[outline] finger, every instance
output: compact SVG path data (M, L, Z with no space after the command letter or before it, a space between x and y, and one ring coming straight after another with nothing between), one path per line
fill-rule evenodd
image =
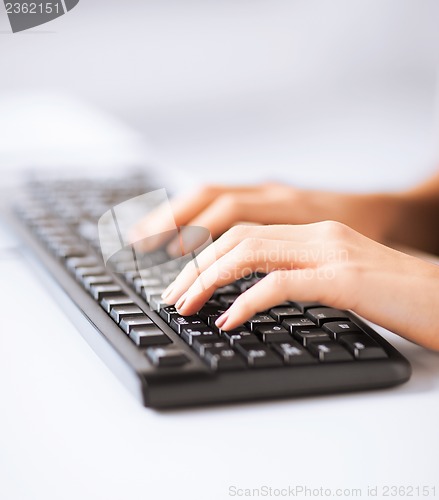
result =
M216 289L256 272L267 273L278 269L291 270L295 268L314 267L320 265L324 257L315 243L308 244L264 239L250 238L244 240L230 251L215 262L200 274L192 283L179 281L177 285L184 294L184 298L180 297L177 303L177 308L181 314L192 314L199 310L202 306L212 295Z
M292 226L288 225L260 226L248 226L242 225L233 227L222 236L214 243L201 252L195 259L187 264L176 279L164 293L163 298L170 304L175 303L181 296L209 266L213 265L216 261L229 252L247 238L258 238L283 241L288 239L293 246L289 251L290 257L297 262L301 262L300 267L309 263L318 261L323 262L332 251L332 261L338 258L331 245L326 242L326 234L320 237L323 228L328 226L324 223Z
M323 302L331 306L331 289L336 278L336 272L330 272L321 268L307 268L288 271L283 270L273 271L245 292L240 295L232 305L215 323L217 327L223 330L231 330L242 324L258 312L266 310L287 300L310 301Z
M260 189L255 188L250 191L233 191L221 194L209 205L188 222L187 226L192 226L203 227L208 229L213 239L217 238L239 221L244 220L250 222L257 222L261 217L261 212L264 212L260 202L261 200ZM168 245L167 250L170 255L174 255L180 253L179 240L176 238ZM189 251L194 250L193 244Z
M266 228L240 225L233 228L205 249L185 266L177 277L164 292L162 297L167 303L172 304L176 303L184 292L193 284L200 274L210 267L244 240L246 235L255 235L267 233ZM281 231L274 227L271 232L274 238L281 235Z
M176 226L186 225L200 213L204 210L219 196L224 193L229 192L233 193L246 192L258 189L257 187L246 187L218 185L207 186L189 194L182 195L158 207L135 225L131 233L132 241L137 241L142 239L146 231L149 234L160 234L165 232L168 228L163 225L165 220L164 213L171 209ZM156 249L148 246L149 242L145 242L145 250L151 250ZM165 242L161 240L161 245Z

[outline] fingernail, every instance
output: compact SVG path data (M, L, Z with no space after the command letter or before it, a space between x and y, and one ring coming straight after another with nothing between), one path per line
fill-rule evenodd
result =
M175 306L177 310L181 309L185 302L187 297L187 295L186 293L182 295L175 305Z
M161 297L161 298L165 300L166 298L170 296L175 287L175 281L171 283L162 294Z
M221 328L222 328L227 321L228 317L229 317L229 313L227 311L221 315L215 322L216 327Z

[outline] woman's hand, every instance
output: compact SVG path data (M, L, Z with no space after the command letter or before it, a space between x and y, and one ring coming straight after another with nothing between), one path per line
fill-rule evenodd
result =
M269 273L247 291L241 294L227 311L217 321L217 326L225 330L233 329L253 316L256 312L266 310L286 300L317 301L336 308L350 309L369 320L427 347L439 350L439 266L391 249L364 236L342 223L326 221L307 225L235 226L208 247L193 261L188 264L162 296L168 304L175 304L180 314L189 315L198 311L217 289L255 271Z
M372 194L364 195L302 190L286 185L270 183L260 185L231 187L218 185L207 186L191 194L171 200L171 208L177 226L200 226L209 230L214 239L239 222L248 222L262 224L304 224L330 219L342 222L376 240L383 241L399 212L400 201L398 196L387 194ZM163 217L163 211L167 211L170 207L159 207L137 225L132 232L132 241L141 240L144 228L148 228L148 233L164 234L163 221L168 221L168 217ZM179 242L176 238L168 246L168 250L171 255L180 254ZM143 242L143 250L155 250L151 246L150 240ZM156 238L156 244L163 244L162 240ZM138 247L142 248L142 241L138 242ZM195 248L185 248L186 252Z

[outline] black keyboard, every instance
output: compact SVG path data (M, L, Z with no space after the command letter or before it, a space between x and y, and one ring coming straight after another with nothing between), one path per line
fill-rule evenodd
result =
M144 255L142 266L133 261L131 248L122 248L109 267L103 263L98 232L98 220L104 213L120 203L154 189L145 177L132 175L123 180L79 180L31 181L9 215L9 219L31 256L42 264L47 281L86 339L114 372L146 406L161 408L189 405L308 395L390 387L409 380L411 369L408 361L383 338L351 312L339 310L314 302L285 302L269 310L260 312L239 328L226 332L216 328L215 321L241 292L254 285L262 276L254 274L219 289L196 315L185 317L162 301L161 294L191 256L171 260L163 249Z

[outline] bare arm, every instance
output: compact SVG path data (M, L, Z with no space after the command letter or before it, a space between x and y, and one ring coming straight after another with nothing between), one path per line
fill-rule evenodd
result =
M180 226L193 225L207 228L215 239L238 222L252 222L262 224L307 224L329 219L344 223L363 234L375 240L389 244L407 245L421 250L439 253L439 232L436 227L439 216L439 173L417 187L407 191L396 193L353 194L299 189L287 185L271 183L249 186L227 186L219 185L207 186L195 192L172 200L172 208L176 224ZM149 215L137 225L133 233L133 241L142 239L142 227L155 227L158 234L160 231L160 207L156 212ZM178 241L173 241L169 247L170 253L178 250Z

